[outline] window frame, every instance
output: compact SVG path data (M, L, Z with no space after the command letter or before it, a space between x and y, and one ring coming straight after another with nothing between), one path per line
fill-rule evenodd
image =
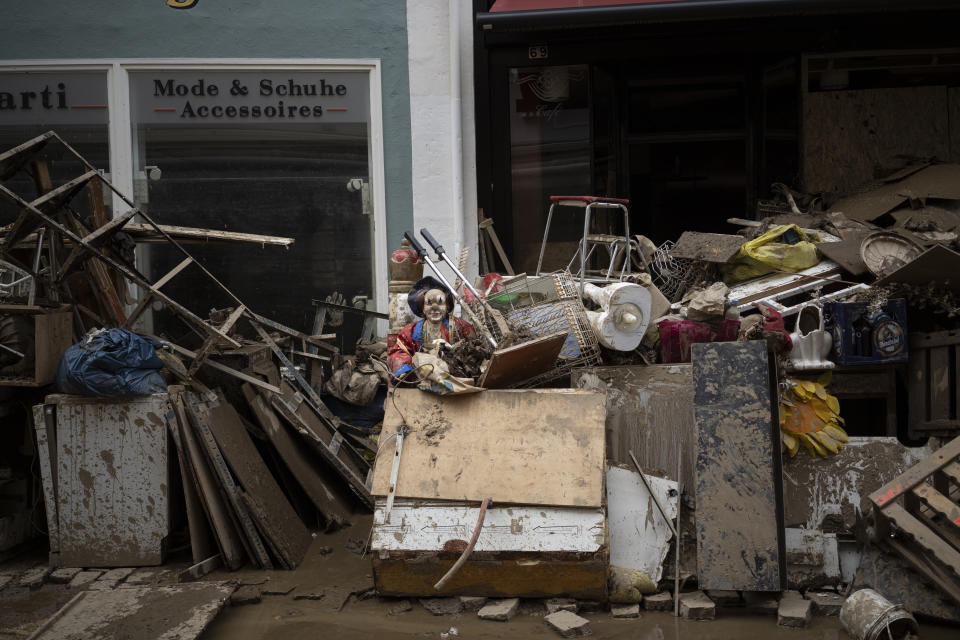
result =
M373 218L373 298L376 310L385 313L388 305L388 280L386 222L385 167L380 59L273 59L251 58L111 58L107 59L66 59L0 61L0 73L31 71L38 72L104 71L107 75L108 132L110 180L115 187L132 198L134 186L132 126L129 73L134 72L161 71L177 72L188 71L282 72L287 71L310 72L364 72L368 77L369 111L368 151ZM123 211L126 204L114 193L112 211Z

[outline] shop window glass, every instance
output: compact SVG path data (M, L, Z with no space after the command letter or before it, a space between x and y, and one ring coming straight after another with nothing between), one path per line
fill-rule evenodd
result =
M292 237L297 241L290 249L242 244L211 243L187 249L240 299L258 313L298 329L310 331L314 309L310 302L338 291L349 301L355 296L372 297L372 206L369 201L369 94L367 73L289 72L132 72L131 90L136 202L158 223ZM163 290L201 316L234 304L197 269L188 269L171 281ZM179 263L182 256L165 245L154 245L140 257L141 268L155 281ZM167 309L154 313L155 329L175 338L183 329Z
M109 173L108 117L106 72L4 72L0 71L0 153L52 129L97 168ZM82 174L84 168L61 144L50 143L37 158L47 163L54 187ZM21 172L3 184L28 201L38 196L37 186L27 173ZM0 224L10 224L19 213L19 207L5 198L0 198ZM88 199L81 194L70 204L83 220L89 215ZM110 200L108 195L104 200L109 214Z
M510 136L513 232L515 266L530 273L535 269L551 195L580 195L591 194L591 158L588 67L584 65L516 68L510 70ZM568 209L566 215L556 216L551 227L551 243L543 266L547 270L564 268L576 249L576 242L582 235L583 215L573 216Z

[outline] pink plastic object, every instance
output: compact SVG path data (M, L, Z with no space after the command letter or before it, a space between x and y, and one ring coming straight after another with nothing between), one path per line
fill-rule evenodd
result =
M691 345L697 343L734 341L738 338L739 320L724 319L717 331L707 324L686 320L665 320L657 323L660 339L661 356L664 363L687 363L691 361Z

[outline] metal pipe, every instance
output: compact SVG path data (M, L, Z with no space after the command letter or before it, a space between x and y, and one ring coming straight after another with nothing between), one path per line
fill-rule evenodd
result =
M447 572L434 586L435 591L440 591L446 584L460 569L466 561L472 552L478 539L485 518L485 514L488 507L492 502L492 498L488 497L483 500L481 504L477 523L470 541L461 555L454 564Z

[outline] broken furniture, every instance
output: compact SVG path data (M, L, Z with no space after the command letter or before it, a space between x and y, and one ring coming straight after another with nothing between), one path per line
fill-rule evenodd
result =
M437 596L434 586L458 559L477 523L482 500L492 498L476 546L465 565L438 593L445 595L469 594L502 597L539 597L558 595L594 600L606 599L607 543L603 503L604 458L603 453L604 398L600 393L564 389L494 390L462 396L440 396L403 388L391 391L394 399L388 399L371 491L376 500L371 545L375 583L379 594L395 596ZM397 451L394 441L401 427L408 427L396 471L396 483L390 482Z
M870 494L875 522L876 541L892 550L954 600L960 604L960 550L956 547L960 528L960 502L957 497L960 486L960 437L954 439L900 475Z
M694 417L696 426L696 514L698 582L702 589L762 591L780 591L786 588L786 560L783 523L782 478L775 361L769 358L766 341L693 344Z
M571 268L579 257L579 267L576 274L582 294L585 281L602 282L621 281L631 273L631 263L634 251L642 261L638 244L630 237L629 214L627 207L629 200L591 196L550 196L551 205L549 209L535 275L540 277L554 213L557 207L579 208L584 210L584 220L583 233L579 246L566 267L566 271L571 272ZM623 216L623 235L591 233L591 220L595 210L614 212L621 212ZM605 270L588 269L591 259L598 246L605 249L610 260Z
M16 304L0 304L0 335L4 346L0 354L0 386L13 387L40 387L50 384L54 379L62 355L73 343L73 314L69 305L44 306ZM22 349L19 355L16 349Z
M960 331L954 330L929 333L914 333L909 336L910 357L907 365L909 418L908 429L911 439L927 436L952 437L960 435L960 359Z
M34 407L34 418L50 545L50 565L56 567L130 567L162 564L170 525L167 435L163 417L167 412L167 394L115 399L59 395L47 396L44 403Z

